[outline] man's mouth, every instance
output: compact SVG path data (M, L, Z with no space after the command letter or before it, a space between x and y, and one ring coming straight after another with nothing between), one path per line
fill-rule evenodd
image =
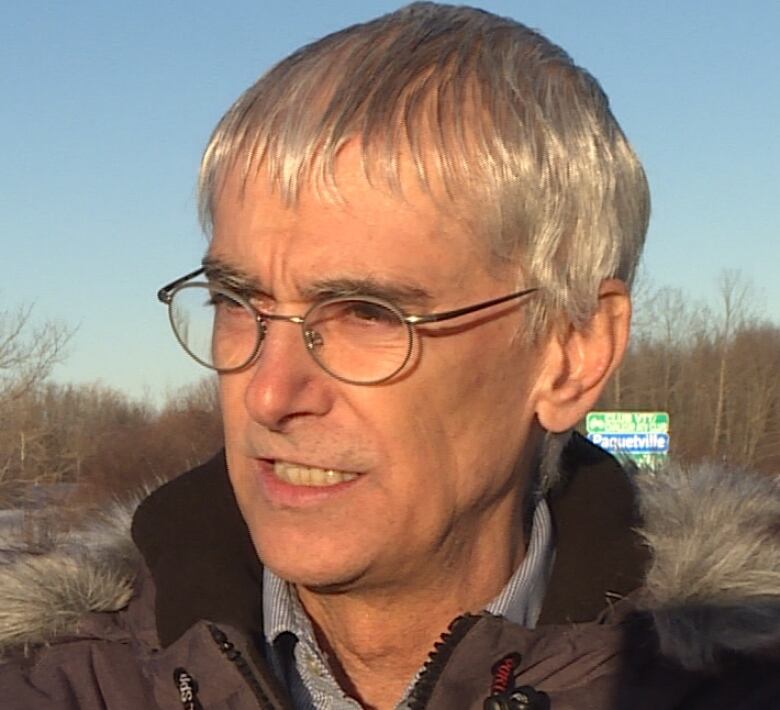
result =
M278 479L289 484L299 486L324 487L335 485L353 480L359 477L357 473L308 466L280 461L275 461L273 465L274 476Z

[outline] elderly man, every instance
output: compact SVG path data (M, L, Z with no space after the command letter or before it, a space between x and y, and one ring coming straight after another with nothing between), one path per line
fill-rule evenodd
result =
M667 593L641 583L648 556L636 532L630 480L609 456L569 433L594 404L625 351L631 310L628 289L643 244L650 208L645 176L595 80L548 40L516 22L468 8L419 3L327 37L286 58L243 94L218 124L204 155L200 180L201 215L211 239L202 266L160 289L177 339L192 357L218 373L225 434L225 454L160 489L139 506L132 534L143 558L130 595L84 606L105 613L77 616L69 629L18 640L56 642L0 674L11 707L162 708L737 708L780 707L768 657L753 652L777 641L763 627L744 640L761 611L744 611L747 631L704 639L670 603L652 617L645 599ZM664 537L651 512L667 505L657 481L648 510L648 538ZM705 626L716 627L696 595ZM734 501L733 486L722 484L726 501ZM706 585L688 577L694 596Z

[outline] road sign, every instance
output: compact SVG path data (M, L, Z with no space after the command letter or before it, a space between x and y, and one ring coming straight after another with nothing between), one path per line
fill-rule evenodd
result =
M620 457L626 457L641 467L656 468L663 465L669 450L669 414L665 412L600 411L587 413L586 422L587 439Z
M649 433L588 433L587 438L594 443L614 453L641 454L651 454L668 453L669 445L669 435L665 433L651 432Z
M647 433L669 433L669 416L667 412L635 412L615 411L589 412L586 418L586 430L589 434L604 433L622 434Z

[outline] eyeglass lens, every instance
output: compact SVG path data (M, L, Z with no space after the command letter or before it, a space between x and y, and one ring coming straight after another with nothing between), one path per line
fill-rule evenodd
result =
M329 300L315 306L308 312L302 325L304 346L323 368L337 378L356 383L374 383L390 378L404 366L411 353L411 331L402 314L391 306L380 301L347 298ZM188 284L175 291L170 306L170 319L177 338L190 355L205 366L222 371L236 370L246 366L256 354L271 319L258 323L255 311L230 291L203 284Z

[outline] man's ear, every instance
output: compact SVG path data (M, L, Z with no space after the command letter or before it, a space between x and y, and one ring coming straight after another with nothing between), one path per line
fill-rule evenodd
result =
M545 359L537 393L536 410L539 423L547 431L560 432L571 428L594 407L608 379L621 362L628 340L631 312L631 303L625 283L616 279L609 279L602 282L599 292L597 309L588 323L579 330L570 325L565 329L553 329L541 354Z

